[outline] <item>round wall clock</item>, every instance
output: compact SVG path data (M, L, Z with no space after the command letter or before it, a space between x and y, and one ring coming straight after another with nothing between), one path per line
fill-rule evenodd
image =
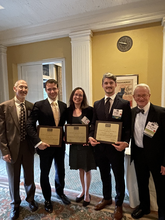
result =
M117 44L117 48L120 50L118 51L125 52L131 49L131 48L133 44L133 43L132 39L128 36L123 36L118 40Z

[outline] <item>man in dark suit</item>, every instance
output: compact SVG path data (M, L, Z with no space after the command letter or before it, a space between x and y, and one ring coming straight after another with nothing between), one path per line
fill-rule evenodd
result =
M155 185L157 197L158 211L159 220L165 220L165 108L160 107L154 105L150 103L150 96L151 94L149 86L145 84L138 84L135 88L133 96L138 106L132 109L132 130L131 153L131 159L134 160L135 168L137 179L138 184L140 205L136 207L132 214L132 218L139 219L144 215L150 213L150 204L149 187L148 189L150 172L152 173L153 179Z
M34 149L32 145L28 142L28 138L25 132L25 122L30 114L31 110L32 110L33 104L25 100L25 98L28 92L28 88L27 84L24 80L20 80L15 83L14 88L15 95L14 99L5 102L0 104L0 147L3 157L6 162L6 166L8 175L10 194L12 202L11 203L12 210L10 216L12 220L18 219L19 215L19 208L21 201L19 193L20 175L21 165L23 166L24 176L24 185L26 193L26 200L29 204L31 211L36 211L38 207L36 202L34 200L35 187L34 180L34 173L33 169L34 161ZM23 116L24 123L20 123L22 119L21 114L23 110Z
M35 103L33 109L29 118L27 122L27 131L30 137L32 142L37 149L37 153L39 154L40 158L40 166L41 172L40 181L43 194L45 201L45 209L48 213L53 211L51 200L51 187L49 181L49 174L53 159L54 159L55 169L55 185L56 189L57 197L62 200L64 204L70 204L70 200L66 196L64 193L64 180L65 172L64 167L65 145L64 141L62 141L62 145L59 147L52 147L47 143L42 142L37 133L36 127L36 123L38 120L39 125L52 126L64 126L65 120L65 113L67 108L66 104L62 102L57 100L58 91L58 85L57 81L53 79L49 79L46 83L46 88L45 89L49 98Z
M103 197L104 197L100 203L96 205L95 210L99 210L103 209L107 205L112 204L111 187L111 167L115 176L116 184L116 192L117 194L115 198L115 203L116 205L114 213L114 220L118 220L122 219L123 214L122 213L122 205L124 198L125 191L124 176L124 150L128 145L130 139L131 125L131 111L129 102L121 98L115 94L115 89L117 85L116 82L116 77L110 73L106 73L103 77L102 82L102 86L105 92L105 97L98 101L94 102L94 113L91 125L91 128L89 136L89 141L93 147L95 145L95 154L96 162L100 170L101 177L103 185ZM118 122L122 122L122 132L121 141L119 141L114 144L105 144L98 142L93 138L94 136L95 124L96 120Z

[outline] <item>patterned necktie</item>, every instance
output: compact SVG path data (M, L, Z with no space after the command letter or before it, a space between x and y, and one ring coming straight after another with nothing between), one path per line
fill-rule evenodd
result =
M20 106L21 107L20 110L19 124L20 126L20 139L21 141L25 140L25 134L26 136L25 127L25 112L24 103L21 103Z
M111 98L109 96L107 99L106 97L105 109L105 113L106 119L108 119L110 106L110 100Z
M59 110L56 102L52 102L51 104L52 106L53 114L56 126L58 126L59 122Z

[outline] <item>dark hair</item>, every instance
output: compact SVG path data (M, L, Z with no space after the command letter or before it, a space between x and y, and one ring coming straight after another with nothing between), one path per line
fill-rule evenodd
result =
M72 92L70 96L69 103L69 107L71 107L74 111L75 107L73 100L73 97L77 89L78 91L79 89L82 90L83 94L83 99L81 105L81 109L87 108L88 106L87 98L84 90L80 87L76 87Z
M45 84L45 89L46 87L46 86L48 83L53 84L54 82L55 86L56 84L58 89L58 82L54 79L48 79Z
M107 78L112 79L116 84L116 76L111 73L106 73L103 75L102 82L103 85L105 78Z

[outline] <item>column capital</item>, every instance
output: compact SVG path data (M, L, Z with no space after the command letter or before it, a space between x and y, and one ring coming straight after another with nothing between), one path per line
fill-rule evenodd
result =
M0 53L5 53L5 55L7 51L7 47L1 44L0 45Z
M165 26L165 17L162 18L162 23L161 23L164 28Z
M86 31L73 32L69 34L69 36L73 42L74 41L91 40L91 37L93 37L93 32L90 30L84 30Z

